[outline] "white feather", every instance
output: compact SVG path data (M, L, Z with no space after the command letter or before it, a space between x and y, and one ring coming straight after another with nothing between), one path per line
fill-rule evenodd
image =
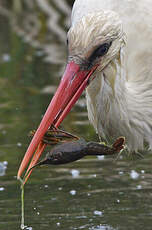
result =
M128 149L132 151L142 150L146 141L152 149L152 9L152 0L139 0L141 1L132 0L76 0L73 7L72 16L72 25L68 34L70 47L69 50L71 56L78 56L84 58L86 53L100 41L101 42L113 39L113 43L107 55L101 61L101 65L94 80L90 84L86 93L88 112L89 118L99 135L107 139L115 138L121 135L126 137Z

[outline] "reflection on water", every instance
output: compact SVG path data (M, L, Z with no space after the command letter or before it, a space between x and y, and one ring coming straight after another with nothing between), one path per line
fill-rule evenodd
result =
M70 9L73 1L57 0L37 0L33 1L27 0L21 1L17 0L11 1L2 0L0 4L0 88L1 95L0 100L0 219L0 229L14 230L19 229L21 213L20 194L19 184L16 180L17 169L29 142L27 135L29 131L36 128L56 88L66 61L66 31L69 26L69 19ZM140 230L147 229L151 230L152 216L151 156L146 154L144 159L139 161L130 161L122 158L118 160L106 158L99 159L95 158L87 158L69 165L44 167L35 169L31 178L30 183L25 186L25 214L27 229L37 229L41 230L48 229L54 230L58 229L73 230L77 229L102 230L120 230L136 229ZM88 123L85 101L83 96L63 123L65 129L89 140L98 140L93 128Z

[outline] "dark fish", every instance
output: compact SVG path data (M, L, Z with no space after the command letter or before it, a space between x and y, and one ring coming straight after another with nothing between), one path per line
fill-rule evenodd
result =
M64 164L74 162L72 161L76 161L86 156L92 155L90 156L101 155L111 155L119 152L124 148L125 138L123 137L119 137L111 147L106 145L95 142L87 142L83 139L81 139L77 141L68 142L58 145L51 150L46 156L45 159L44 159L34 166L49 164L56 165Z

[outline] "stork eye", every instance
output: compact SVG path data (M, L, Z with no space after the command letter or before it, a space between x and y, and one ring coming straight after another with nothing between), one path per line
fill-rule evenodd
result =
M66 41L67 41L67 47L69 43L68 37Z
M95 49L95 55L98 57L105 55L108 51L111 45L111 43L106 43L102 45L98 48L97 49L96 51Z
M90 62L94 61L96 58L103 56L107 53L112 43L112 42L108 43L105 43L98 47L92 54L89 59Z

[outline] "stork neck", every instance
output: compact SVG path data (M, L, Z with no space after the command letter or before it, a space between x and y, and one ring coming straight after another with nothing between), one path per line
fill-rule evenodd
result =
M87 89L86 97L87 101L88 115L91 122L94 126L99 135L107 139L108 136L113 136L119 137L115 131L116 127L118 127L119 120L125 120L125 114L127 114L127 107L128 109L126 98L126 81L127 79L126 74L124 50L122 48L116 58L111 61L102 71L103 72L98 72L95 78L91 83ZM122 115L120 111L124 111Z
M126 123L125 126L129 125L129 120L128 116L129 112L127 97L128 92L126 87L127 79L127 72L125 60L124 49L122 48L119 53L117 57L111 61L103 71L100 77L102 82L101 81L102 89L102 93L100 93L101 96L98 94L97 98L102 102L98 102L98 106L100 104L97 109L98 110L97 115L97 120L99 120L102 122L98 122L97 129L99 133L104 129L105 137L113 136L114 138L124 134L116 131L117 130L121 131L121 125L125 123ZM102 116L102 119L100 118L98 116ZM102 128L99 126L102 125Z
M125 60L123 56L123 52L121 50L120 54L120 58L117 58L110 63L108 65L102 72L98 74L92 83L87 89L87 99L88 115L91 122L100 136L104 137L107 141L111 141L111 137L116 138L120 136L125 136L128 149L133 151L142 150L144 147L144 142L148 143L150 148L152 149L152 143L151 145L152 135L152 127L151 104L151 100L152 96L151 89L152 84L151 71L147 72L145 79L143 73L136 76L127 76L128 71L125 65ZM132 71L129 69L129 75Z
M121 97L124 95L127 78L126 63L125 61L124 48L121 48L120 52L119 53L116 58L113 59L106 67L103 71L102 76L103 74L103 83L105 87L103 87L103 90L106 90L107 87L110 89L108 90L112 97L111 99L114 100L121 96Z
M130 128L129 118L128 116L129 112L127 99L126 94L127 96L127 90L126 86L127 78L127 73L125 63L125 57L123 47L120 51L118 56L114 59L106 66L102 72L99 72L94 80L87 89L87 93L86 95L87 101L88 115L91 122L94 126L99 135L103 137L108 141L112 138L116 138L124 135L124 129L125 131L126 127Z

